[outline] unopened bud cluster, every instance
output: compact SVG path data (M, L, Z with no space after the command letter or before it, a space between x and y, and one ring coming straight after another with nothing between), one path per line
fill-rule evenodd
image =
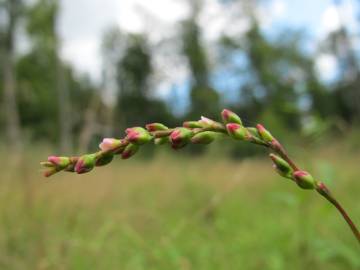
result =
M128 159L135 155L142 146L148 143L152 142L156 145L168 144L175 150L180 149L189 144L210 144L221 134L226 135L236 140L243 141L265 146L277 152L281 146L278 142L264 126L259 124L255 127L245 127L240 117L235 113L229 110L225 109L221 112L222 122L218 122L202 116L200 120L196 121L188 121L184 122L182 127L170 128L161 123L150 123L144 127L134 127L126 129L126 136L122 139L106 138L100 143L98 152L77 157L64 157L50 156L46 162L40 163L47 168L44 175L48 177L60 171L74 172L81 174L89 172L98 166L104 166L110 163L116 155L120 155L122 159ZM294 168L284 159L278 155L273 154L269 155L273 162L275 170L283 177L293 180L300 187L306 189L312 189L316 187L316 182L309 173Z
M281 176L292 180L295 181L298 186L303 189L315 189L317 185L317 181L307 172L302 170L294 170L287 161L282 158L279 156L274 154L270 154L270 157L273 162L273 166L274 168L278 173Z

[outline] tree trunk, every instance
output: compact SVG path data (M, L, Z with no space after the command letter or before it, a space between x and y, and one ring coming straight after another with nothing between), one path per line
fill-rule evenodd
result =
M18 157L20 154L22 149L21 132L19 116L16 98L16 85L15 62L14 58L15 52L15 35L17 20L17 10L19 3L16 1L7 1L8 25L6 31L5 37L3 65L4 87L4 94L3 98L4 104L4 109L6 125L6 132L8 141L8 145L11 153L13 157Z
M61 59L57 54L56 59L56 74L57 80L56 84L58 99L59 124L60 142L59 146L61 152L66 153L70 153L72 150L72 121L70 104L69 99L69 91L67 83L67 77Z
M90 103L84 114L84 123L81 133L80 131L79 142L79 152L82 153L87 152L89 148L91 141L92 137L96 131L97 121L97 113L100 105L100 101L99 98L96 93L93 93L92 96Z

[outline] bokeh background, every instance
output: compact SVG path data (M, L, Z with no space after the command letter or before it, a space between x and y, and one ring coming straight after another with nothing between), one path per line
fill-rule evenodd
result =
M125 127L143 125L149 122L161 122L169 126L181 125L184 120L197 120L202 115L217 119L222 108L232 109L239 114L248 126L263 122L287 147L299 164L327 183L356 222L360 225L360 149L360 51L360 1L352 0L187 0L0 0L0 165L0 269L293 269L360 269L359 246L344 222L334 208L314 192L305 192L273 172L265 150L257 147L221 140L208 147L189 146L181 151L174 151L167 147L145 147L129 161L116 160L108 166L84 175L60 174L46 180L41 174L39 162L51 154L69 155L95 151L102 137L123 137Z

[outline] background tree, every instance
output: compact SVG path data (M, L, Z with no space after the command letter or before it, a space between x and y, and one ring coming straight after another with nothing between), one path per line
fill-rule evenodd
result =
M158 119L163 122L168 123L172 119L172 115L168 110L164 102L153 97L151 91L149 82L153 69L151 56L149 46L145 36L141 35L127 35L126 48L124 52L123 58L119 60L117 68L118 82L119 91L118 100L117 117L123 120L124 125L128 126L133 124L139 125L144 124L151 119Z
M340 25L339 29L333 32L331 32L325 41L325 51L334 55L337 59L339 71L339 77L334 86L334 98L337 102L337 112L347 123L359 123L360 119L360 93L359 89L360 85L360 74L359 65L356 53L352 45L353 39L345 25L344 20L344 15L341 10L340 6L344 1L334 0L334 4L337 9Z
M187 60L191 76L190 104L189 117L192 118L197 117L202 114L206 114L210 117L216 116L214 115L219 109L219 94L210 86L210 70L206 50L201 41L201 30L197 23L197 17L201 8L201 1L190 1L191 13L190 17L185 21L183 22L182 33L183 53Z
M19 20L23 6L22 0L4 0L0 2L1 12L5 13L7 19L4 20L5 26L2 26L2 32L3 42L1 42L2 58L2 65L3 75L2 79L3 83L3 105L5 117L7 139L10 152L16 156L20 153L22 146L20 123L17 101L17 81L15 67L16 62L15 55L16 46L15 45L15 38Z
M56 90L57 99L57 110L59 122L59 146L61 150L67 152L71 150L72 146L72 120L70 106L69 82L68 73L59 55L61 44L56 31L57 20L59 8L59 4L57 0L38 0L28 11L27 29L33 44L33 48L32 53L35 54L35 58L39 61L48 62L42 67L48 70L51 65L52 75L53 77L48 81L53 87L47 92Z

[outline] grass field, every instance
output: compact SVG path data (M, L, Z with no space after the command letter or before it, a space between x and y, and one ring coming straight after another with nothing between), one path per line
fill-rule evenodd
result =
M27 163L15 170L8 168L5 154L0 157L3 167L0 185L0 269L167 269L328 269L360 269L360 248L344 222L334 208L314 192L304 191L274 173L267 159L247 159L240 161L232 161L225 158L215 159L214 155L191 159L162 152L152 160L145 161L138 157L128 161L117 160L107 167L81 176L70 174L60 174L45 180L39 172L38 162L46 157L47 151L33 151L26 154ZM320 178L324 178L351 215L356 223L360 224L360 152L344 150L338 145L308 153L298 149L295 156L299 163Z

